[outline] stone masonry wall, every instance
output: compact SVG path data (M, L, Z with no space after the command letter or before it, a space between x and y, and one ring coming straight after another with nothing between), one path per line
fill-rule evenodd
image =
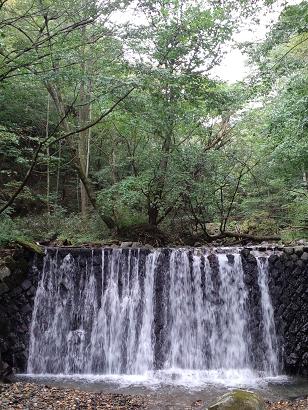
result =
M275 252L271 252L271 248L260 247L256 250L269 253L272 253L269 258L269 289L274 309L274 316L280 354L279 360L281 364L282 371L288 374L298 374L308 376L308 247L304 246L298 246L296 247L281 247L273 249ZM246 286L248 290L250 303L253 302L249 309L253 313L250 323L250 330L255 340L259 340L256 350L254 354L258 361L262 360L263 350L262 332L258 331L261 318L260 293L257 277L257 262L252 253L250 248L246 248L241 251Z
M33 263L35 256L31 252L21 249L11 249L9 250L0 250L0 354L0 380L9 380L12 372L24 371L26 368L28 343L29 341L29 331L31 320L34 299L36 291L38 279L38 270L33 268ZM37 262L42 264L42 258Z
M308 247L276 248L269 258L269 287L274 308L275 320L281 354L281 360L284 371L288 374L297 374L308 375ZM38 281L38 272L42 270L43 260L40 256L33 265L34 255L28 251L19 249L6 252L0 252L0 379L8 379L12 371L24 372L26 368L29 338L29 333L34 299ZM260 295L257 278L257 263L249 247L241 251L246 284L249 294L249 299L254 302L251 307L254 311L252 316L255 321L261 316ZM262 360L263 350L261 334L257 329L261 327L257 322L251 322L250 327L256 341L259 337L258 350L250 353L258 360ZM79 252L91 252L88 248ZM159 283L155 283L155 287L159 288ZM259 248L260 252L267 249ZM266 251L271 253L270 247ZM164 268L160 271L163 275ZM79 251L75 248L74 253Z
M280 255L271 255L269 259L269 270L270 274L269 285L274 309L276 328L281 345L284 371L288 374L299 374L308 376L308 247L286 247Z

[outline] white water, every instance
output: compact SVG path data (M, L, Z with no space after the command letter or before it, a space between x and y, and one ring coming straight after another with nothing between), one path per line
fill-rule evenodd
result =
M248 355L248 346L250 342L250 336L247 331L248 321L246 305L247 299L247 291L243 281L243 271L240 254L234 254L234 264L232 265L228 262L227 255L218 255L219 270L221 285L219 291L220 297L223 302L216 310L216 316L218 319L218 326L220 330L220 336L213 346L215 353L213 356L213 367L216 368L234 369L238 368L243 369L250 367Z
M117 388L130 387L144 387L148 389L160 389L169 386L197 391L201 391L205 389L209 386L232 388L240 387L241 388L261 388L269 383L276 384L281 384L293 381L292 379L282 375L270 377L264 374L258 375L249 369L211 370L198 370L168 369L170 370L148 371L142 374L133 375L123 374L55 374L37 374L17 375L23 379L46 380L52 383L57 380L69 382L76 386L81 386L81 383L90 384L99 383L102 389L112 386Z
M240 253L234 253L231 258L224 254L216 254L214 266L207 255L182 249L172 250L168 253L161 251L146 252L141 250L104 249L97 263L97 256L79 257L68 255L63 258L48 251L36 296L32 320L28 366L28 374L78 375L82 377L99 377L105 380L119 380L156 385L162 383L195 386L213 383L237 386L256 383L263 377L276 375L278 370L277 345L272 307L268 289L268 271L266 262L258 257L258 274L257 283L260 287L262 312L262 329L265 348L264 358L257 360L248 352L254 351L254 342L249 331L248 290L245 283Z
M268 257L263 257L257 256L258 272L259 272L258 279L258 283L260 288L261 294L261 302L263 317L262 326L263 324L263 338L266 348L267 355L268 356L264 357L263 364L265 370L268 374L273 375L277 374L278 370L277 345L278 345L277 341L275 325L274 318L274 314L273 307L271 301L268 284Z

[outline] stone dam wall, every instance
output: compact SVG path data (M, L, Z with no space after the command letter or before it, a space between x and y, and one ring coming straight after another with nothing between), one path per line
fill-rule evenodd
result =
M260 323L257 317L261 317L260 292L258 285L257 266L257 261L253 253L257 250L269 254L269 289L274 309L275 322L283 371L287 374L296 374L308 376L308 247L304 246L275 248L244 248L240 250L241 254L245 281L249 294L249 301L253 301L251 308L255 314L249 324L251 333L255 334L255 338L260 337ZM40 273L43 266L43 258L35 255L28 251L18 249L9 251L2 251L0 255L0 379L8 380L12 372L25 372L27 364L30 326L35 295ZM82 259L90 257L92 249L60 248L57 251L64 255L70 252ZM99 256L102 250L98 249L93 251L94 259L99 265ZM262 350L255 355L262 357ZM232 261L232 253L230 249L230 260ZM143 252L150 252L147 248Z
M308 376L308 247L296 247L294 248L285 248L283 253L279 256L273 254L269 259L270 283L269 283L272 301L274 308L275 320L276 328L282 349L284 369L287 374L299 374Z
M42 267L43 261L43 257L38 257L31 252L23 249L1 250L0 255L0 379L9 380L12 372L23 372L26 368L29 339L29 332L31 321L33 307L39 276L39 271Z

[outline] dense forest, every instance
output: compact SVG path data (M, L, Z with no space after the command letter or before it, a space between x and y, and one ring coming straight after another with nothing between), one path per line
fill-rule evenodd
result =
M262 22L263 15L278 7L276 1L195 0L0 0L0 246L21 238L69 244L98 243L113 239L130 240L157 245L166 244L188 245L268 240L290 242L308 238L308 5L306 1L283 5L278 19L274 19L262 41L234 44L234 37L248 21L253 27ZM239 47L247 56L249 76L235 83L223 81L214 73L231 46Z

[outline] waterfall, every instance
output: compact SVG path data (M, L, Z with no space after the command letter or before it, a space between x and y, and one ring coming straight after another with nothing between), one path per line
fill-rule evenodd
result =
M277 341L275 325L274 318L274 313L269 291L268 280L268 258L257 255L258 273L259 271L258 279L258 283L260 288L261 294L261 298L262 314L263 318L262 322L263 328L263 339L266 349L265 354L263 360L263 366L265 370L268 374L273 375L277 374L278 369L277 346L278 345Z
M254 313L249 298L249 287L246 282L240 250L222 253L197 249L164 249L158 250L105 248L101 250L68 251L49 249L46 253L35 299L30 334L28 373L40 374L121 374L142 375L149 371L188 370L199 371L247 369L273 374L278 372L277 349L273 311L268 286L268 261L262 257L256 256L257 277L256 282L261 294L262 322L261 330L265 348L263 357L254 357L254 348L257 342L251 331L250 321Z
M244 275L240 255L235 253L233 264L229 262L226 255L218 255L219 267L219 273L221 285L219 291L219 297L222 302L216 310L216 315L218 322L216 326L219 330L220 337L212 347L215 353L213 356L213 363L214 367L239 368L244 368L249 367L248 350L248 346L250 339L247 322L248 320L246 304L247 298L247 291L243 281Z

